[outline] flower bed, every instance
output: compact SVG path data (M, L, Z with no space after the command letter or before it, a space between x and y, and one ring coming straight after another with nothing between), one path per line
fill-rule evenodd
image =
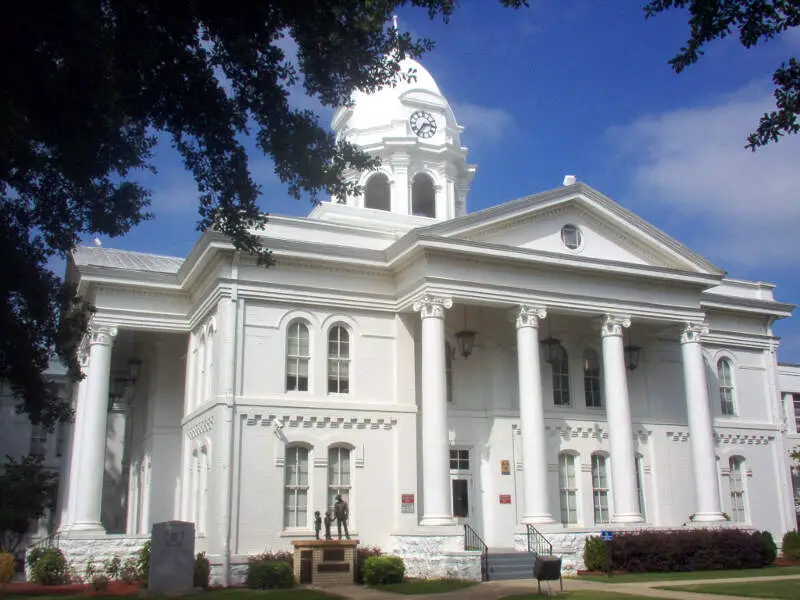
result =
M74 595L97 596L131 596L138 595L141 587L139 582L127 584L120 581L111 581L106 589L95 591L90 584L82 584L50 585L46 586L28 582L12 582L6 585L2 590L3 595L28 596L62 596Z

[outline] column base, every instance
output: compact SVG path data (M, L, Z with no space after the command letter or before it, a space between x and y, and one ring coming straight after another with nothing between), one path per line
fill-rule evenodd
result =
M543 514L526 515L522 517L521 522L523 524L541 525L552 524L556 522L552 515L544 513L546 514Z
M612 519L612 523L626 523L624 524L633 523L643 523L645 522L640 513L621 513L613 515Z
M729 521L725 517L721 512L711 512L701 513L699 512L694 515L692 522L696 523L701 522L701 523L714 522L725 522Z
M440 516L424 516L421 520L419 524L424 527L427 526L450 526L458 524L456 520L452 515L442 515Z
M106 532L102 524L98 522L76 522L67 526L63 531L70 533L105 535Z

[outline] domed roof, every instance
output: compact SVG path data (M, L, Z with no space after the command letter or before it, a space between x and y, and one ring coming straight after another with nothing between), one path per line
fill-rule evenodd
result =
M424 97L427 101L444 106L448 105L430 72L417 61L409 57L400 62L400 73L409 76L400 78L395 86L388 85L373 93L366 93L358 90L353 93L352 106L338 109L333 117L331 126L336 131L340 131L345 125L350 129L361 130L388 125L394 120L406 118L408 110L401 101L411 93L416 97Z

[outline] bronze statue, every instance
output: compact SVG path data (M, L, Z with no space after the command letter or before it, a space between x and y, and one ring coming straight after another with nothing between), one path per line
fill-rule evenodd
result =
M347 523L349 518L349 507L346 501L345 502L340 494L336 496L336 501L334 505L334 513L337 523L339 540L342 538L342 527L343 525L346 539L350 540Z
M331 526L333 519L331 516L330 511L326 511L324 519L325 531L325 540L332 540L331 530Z
M314 519L315 539L320 539L320 533L322 525L322 519L319 511L314 511Z

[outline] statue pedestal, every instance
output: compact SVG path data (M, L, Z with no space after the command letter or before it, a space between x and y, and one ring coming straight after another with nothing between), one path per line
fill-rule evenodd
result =
M355 580L355 571L358 540L317 540L298 540L292 541L294 548L294 576L296 581L301 584L312 584L320 586L329 586L345 584L352 584Z

